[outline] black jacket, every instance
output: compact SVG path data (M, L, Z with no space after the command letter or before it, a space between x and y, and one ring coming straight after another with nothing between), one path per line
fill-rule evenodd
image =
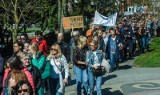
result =
M29 66L28 69L29 71L32 75L34 81L35 87L35 91L37 92L41 86L42 84L42 79L41 74L38 68L35 66L31 64L30 68Z
M62 41L63 42L57 42L54 44L58 44L60 47L63 54L66 58L67 62L71 61L70 60L70 51L69 46L66 42Z

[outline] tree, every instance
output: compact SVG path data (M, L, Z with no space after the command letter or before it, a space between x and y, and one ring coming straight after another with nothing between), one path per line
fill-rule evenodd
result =
M1 10L2 8L4 12L3 16L3 20L4 18L3 22L6 28L7 26L8 28L13 35L13 41L14 43L17 39L17 35L21 25L23 26L24 21L25 23L25 18L29 16L29 14L31 14L34 8L34 3L37 1L35 0L1 0L0 3Z
M47 29L51 31L55 30L52 28L56 27L57 19L58 18L57 11L58 11L57 8L58 6L56 1L53 2L53 0L50 1L46 0L37 0L36 5L35 3L35 8L33 12L33 15L34 17L32 21L35 21L31 23L34 24L35 24L40 27L41 27L41 31L43 31Z

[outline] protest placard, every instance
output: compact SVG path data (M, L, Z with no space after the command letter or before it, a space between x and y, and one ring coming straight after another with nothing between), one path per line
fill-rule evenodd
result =
M70 17L67 17L63 18L63 25L64 29L78 28L83 28L84 26L83 20L83 16L74 16Z

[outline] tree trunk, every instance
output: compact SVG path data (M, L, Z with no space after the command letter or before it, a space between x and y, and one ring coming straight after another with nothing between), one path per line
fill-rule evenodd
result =
M65 17L66 7L66 0L62 0L62 6L61 15L61 19L60 32L64 32L63 29L63 17Z
M17 31L15 29L12 33L13 33L12 37L13 35L13 44L17 39Z
M58 0L58 25L59 29L58 32L60 32L61 28L61 21L62 9L62 0Z
M13 43L17 40L17 36L18 32L17 34L19 27L19 19L21 18L18 18L18 14L17 10L18 6L18 0L15 1L14 10L14 17L15 25L13 27L13 32L12 30L13 34L12 36L13 38Z

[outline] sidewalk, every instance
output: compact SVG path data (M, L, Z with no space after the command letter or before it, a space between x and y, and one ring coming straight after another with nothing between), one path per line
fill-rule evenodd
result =
M120 70L116 71L113 72L108 75L105 75L103 79L103 83L102 87L103 95L160 95L160 75L159 77L160 68L142 68L132 67L132 62L133 64L134 59L130 60L129 60L125 63L121 63L120 66ZM72 79L73 81L71 86L67 86L66 89L65 95L77 95L75 89L76 89L75 82L75 77L73 73L73 71L71 68Z

